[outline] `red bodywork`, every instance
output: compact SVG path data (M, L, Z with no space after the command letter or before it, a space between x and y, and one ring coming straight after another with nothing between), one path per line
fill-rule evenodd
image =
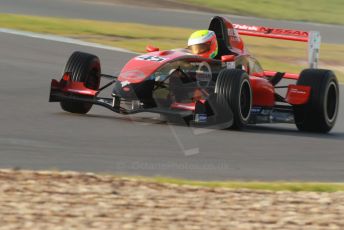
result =
M272 107L275 105L275 90L273 85L267 80L263 78L259 77L252 77L251 75L250 79L251 87L253 95L253 106Z
M192 56L182 52L168 51L156 51L148 54L144 54L136 57L132 59L124 66L119 75L118 80L122 82L126 81L130 83L137 83L141 82L145 80L150 76L158 69L165 64L171 62L169 61L175 60L179 58L191 57L196 58Z
M127 81L125 82L132 83L138 83L142 82L148 78L161 67L166 64L172 61L181 60L189 62L211 62L212 60L203 58L198 56L192 55L190 53L178 51L155 51L148 54L144 54L136 57L132 59L124 66L119 75L118 80L122 82Z

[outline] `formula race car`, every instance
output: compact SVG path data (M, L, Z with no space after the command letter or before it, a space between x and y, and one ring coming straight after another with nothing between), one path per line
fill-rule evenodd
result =
M218 45L218 52L215 58L204 58L198 55L191 54L184 49L167 50L161 51L157 47L147 46L147 53L132 58L117 76L102 74L99 58L91 54L79 52L74 52L68 60L61 80L52 80L49 102L59 102L63 110L73 113L86 114L94 104L101 105L119 114L132 114L142 112L158 113L171 120L180 119L192 126L240 129L250 124L269 123L295 123L298 129L302 131L327 133L332 129L336 121L339 104L339 86L335 75L331 70L317 69L320 40L320 34L314 31L310 32L234 24L223 17L216 16L211 19L209 30L215 32ZM299 74L263 70L257 61L247 52L240 35L255 36L260 37L304 42L308 42L309 48L309 69L305 69ZM100 93L113 84L109 97L99 97ZM101 79L109 81L101 86Z

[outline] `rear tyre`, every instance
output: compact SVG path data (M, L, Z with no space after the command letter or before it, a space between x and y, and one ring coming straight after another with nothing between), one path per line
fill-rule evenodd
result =
M87 88L95 90L99 90L100 80L101 68L99 58L96 56L91 54L80 52L74 52L70 57L65 67L64 72L70 72L71 74L72 81L83 82ZM79 102L61 101L60 104L63 110L68 112L82 114L86 114L92 108L92 104L83 102Z
M339 102L339 88L337 79L335 75L332 71L328 70L318 69L306 69L301 72L299 80L297 81L297 85L310 86L311 88L311 94L309 100L307 104L298 106L294 106L295 121L297 128L301 131L325 133L329 132L335 124L338 112Z
M245 71L237 69L231 69L229 70L223 70L220 72L216 82L215 89L215 93L217 96L216 103L219 108L220 113L223 111L231 111L233 123L228 127L234 129L240 129L246 126L248 123L252 106L252 92L248 74ZM226 116L228 114L222 114Z

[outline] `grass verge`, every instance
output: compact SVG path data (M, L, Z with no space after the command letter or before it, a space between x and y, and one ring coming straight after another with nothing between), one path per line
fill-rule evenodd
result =
M37 171L20 169L0 169L0 173L12 173L30 174L34 173L38 175L64 175L83 176L84 178L91 177L95 177L102 178L110 183L113 181L120 179L138 181L152 183L182 186L188 186L204 188L217 188L240 189L257 190L272 191L276 192L280 191L303 192L344 192L344 183L307 182L297 182L275 181L271 182L253 181L202 181L186 179L166 177L129 176L122 174L114 174L110 172L98 173L89 173L70 171L61 171L57 168L41 171L42 170Z
M9 28L27 31L65 36L102 44L124 48L137 52L144 52L146 44L152 44L162 49L168 49L181 47L185 47L189 36L194 30L174 27L163 27L140 24L108 22L88 20L31 16L8 14L0 14L0 27ZM307 45L303 43L260 38L244 37L247 46L251 53L259 60L265 69L293 72L298 73L304 68L307 68ZM328 44L323 43L321 48L320 57L321 62L319 67L331 69L335 71L340 81L344 83L344 45Z
M147 43L151 43L153 42L157 45L167 49L185 45L185 37L186 39L191 31L187 29L152 26L142 24L109 22L88 20L74 19L59 18L32 16L9 14L0 14L0 27L7 28L11 28L21 30L41 33L52 34L83 39L81 40L93 41L101 43L129 49L138 52L143 52Z
M301 191L314 192L333 192L344 191L344 183L331 183L309 182L262 182L254 181L250 182L238 181L199 181L182 179L161 177L151 177L153 178L145 177L128 177L132 178L150 182L162 183L178 185L195 186L205 187L212 188L218 188L241 189L261 190L274 191L288 191L297 192Z
M177 0L180 2L193 4L199 7L199 5L224 12L240 15L244 15L275 19L280 19L323 23L344 25L344 1L340 0L301 0L303 1L297 0L280 1L272 0L247 0L243 1L227 0L226 1L222 0Z

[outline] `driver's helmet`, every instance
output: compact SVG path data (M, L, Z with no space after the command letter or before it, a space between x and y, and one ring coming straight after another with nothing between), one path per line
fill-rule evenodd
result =
M214 32L209 30L200 30L191 34L191 35L188 41L188 48L191 52L192 53L200 56L206 58L215 58L215 57L218 53L218 46L216 36Z

